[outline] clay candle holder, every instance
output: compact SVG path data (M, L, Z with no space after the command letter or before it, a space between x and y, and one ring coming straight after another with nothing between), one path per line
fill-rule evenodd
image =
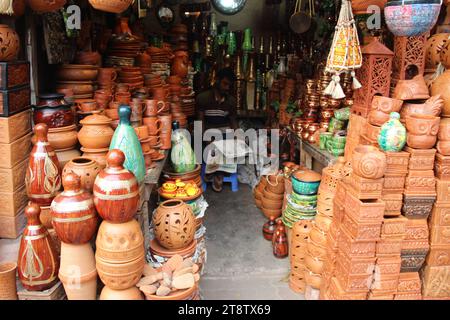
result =
M386 158L385 154L380 151L375 147L371 146L362 146L362 145L355 148L353 154L352 163L352 167L355 173L360 176L364 178L371 179L378 179L383 177L385 173L386 167Z

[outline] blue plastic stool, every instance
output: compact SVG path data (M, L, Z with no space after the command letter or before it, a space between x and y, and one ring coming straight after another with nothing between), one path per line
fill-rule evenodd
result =
M238 176L237 172L235 173L234 173L229 176L224 176L224 178L223 182L226 182L231 183L231 188L232 192L238 192L239 190ZM204 164L202 164L201 176L202 180L202 186L204 193L207 189L207 184L205 180L206 165Z

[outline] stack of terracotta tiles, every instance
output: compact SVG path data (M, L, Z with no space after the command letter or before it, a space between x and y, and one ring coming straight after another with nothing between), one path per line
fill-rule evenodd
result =
M31 113L29 63L25 61L11 61L7 62L0 62L0 199L0 238L16 238L20 236L26 223L24 209L28 201L25 185L25 176L28 165L28 158L32 147L31 138Z

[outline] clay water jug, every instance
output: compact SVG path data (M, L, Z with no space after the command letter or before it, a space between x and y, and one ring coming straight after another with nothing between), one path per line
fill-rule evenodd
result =
M28 169L26 174L25 181L28 196L31 201L43 206L49 206L61 187L61 168L56 153L50 145L47 138L48 132L48 128L46 124L41 123L34 126L34 132L36 136L36 143L33 148L30 155Z
M275 231L276 227L275 217L271 215L270 220L269 220L264 224L263 229L263 235L266 240L270 241L273 239L273 235Z
M145 161L141 145L135 131L130 122L131 110L129 106L121 106L119 109L119 113L120 121L118 126L111 141L110 150L117 149L121 150L125 155L125 160L124 167L132 172L140 185L144 182L146 172Z
M137 211L140 197L139 192L139 185L133 173L128 170L124 169L123 165L125 161L125 155L121 150L115 149L109 152L107 156L107 167L98 174L95 181L93 193L94 195L94 203L99 214L103 219L115 223L123 223L132 220Z
M280 259L285 258L289 255L289 251L288 247L287 236L285 230L281 229L277 229L277 230L274 235L273 240L273 253L275 257Z
M52 225L61 241L68 244L84 244L90 241L97 229L98 217L96 212L92 194L86 191L81 188L81 179L77 174L70 172L64 176L63 181L64 191L54 199L51 205Z
M46 228L41 223L39 218L41 209L36 203L30 203L25 209L25 214L27 218L27 224L23 232L18 255L18 272L19 278L24 288L31 291L41 291L49 289L58 282L59 260L54 243Z

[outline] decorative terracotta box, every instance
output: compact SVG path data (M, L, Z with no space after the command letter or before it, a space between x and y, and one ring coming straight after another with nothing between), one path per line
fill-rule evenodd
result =
M403 294L406 293L413 293L420 294L421 290L421 281L420 276L418 272L409 272L405 273L400 273L399 276L399 281L397 289L398 292Z
M396 293L394 297L394 300L423 300L422 295L419 291L419 293Z
M408 219L406 226L406 235L404 239L405 240L428 240L429 237L429 233L427 220L423 219Z
M403 193L406 179L406 176L404 175L385 174L384 178L383 187L383 192L382 190L383 195L386 194L401 194Z
M23 209L15 216L0 216L0 238L16 239L21 235L26 225L26 219Z
M388 257L390 256L382 257L376 257L375 273L386 274L396 274L400 273L401 265L401 258L400 256L396 256Z
M417 170L410 170L405 183L405 194L414 195L431 195L436 196L436 179L433 170L425 170L421 171Z
M32 133L30 133L9 144L0 143L0 168L10 169L17 165L29 156L32 146L31 139Z
M396 296L392 293L387 293L383 291L378 291L377 290L369 292L368 299L369 300L394 300L394 296Z
M397 217L401 215L401 211L403 203L403 194L384 194L383 196L382 194L382 199L385 203L385 209L384 216L387 217Z
M427 219L431 212L436 198L435 196L413 196L405 194L403 207L402 208L402 214L408 218L417 219Z
M444 202L448 202L450 205L450 181L446 181L438 179L436 179L437 198L436 201L441 203Z
M427 265L438 266L450 266L450 245L437 245L431 244L429 254L427 255L426 260Z
M376 247L376 242L372 241L357 241L353 239L345 228L341 228L341 233L340 238L338 243L339 249L342 253L353 258L354 257L365 257L370 258L375 257Z
M374 276L373 282L371 287L371 291L378 294L382 291L386 292L387 293L394 293L398 290L397 289L399 278L399 273L395 274L389 274L375 273Z
M336 272L336 276L343 290L347 292L363 292L369 290L372 282L372 273L368 274L353 274L349 273L347 269L341 264L339 258L337 262Z
M433 170L435 161L436 149L414 149L407 146L404 150L410 154L409 165L409 170Z
M26 206L28 202L28 198L25 185L24 185L15 192L0 192L0 199L2 199L0 202L0 216L7 216L12 217L16 216L18 212Z
M377 220L372 222L368 221L363 221L357 222L350 214L345 214L344 219L342 224L344 228L348 231L352 238L356 240L367 241L376 241L380 239L381 229L381 221Z
M7 117L11 116L20 112L31 108L31 104L30 95L31 93L29 84L24 86L18 87L13 89L5 90L0 90L0 117Z
M3 90L9 89L20 86L24 85L28 85L30 82L30 65L28 61L20 61L16 61L4 62L0 62L0 89Z
M367 199L380 199L382 194L383 178L379 179L367 179L360 177L353 173L349 177L344 180L348 185L348 193L352 193L357 198L362 200Z
M328 296L330 300L366 300L367 298L368 290L361 292L353 292L351 293L344 290L336 277L332 277L329 289Z
M438 153L436 155L435 168L434 166L435 173L437 178L445 181L449 181L450 179L450 156L445 156Z
M409 161L410 155L408 152L400 151L402 152L385 152L387 165L386 166L386 174L401 174L406 175L408 172Z
M408 222L408 219L402 216L398 217L392 218L384 218L383 220L381 232L382 235L391 236L400 236L405 234L406 232L406 226Z
M14 168L10 169L4 169L0 168L0 190L6 192L13 192L22 187L25 180L26 171L28 167L28 159L24 159L23 161L17 164Z
M350 215L357 221L365 221L372 222L377 221L381 222L383 219L385 208L385 203L381 200L360 200L352 191L346 192L345 205L345 210L346 214Z
M399 255L401 254L402 242L404 235L402 236L390 236L382 235L380 240L376 243L376 255L378 256L395 255Z
M432 226L430 229L430 243L436 245L441 245L439 244L446 245L450 245L450 226Z
M426 266L421 273L423 282L423 287L422 293L424 297L448 298L450 295L450 266L442 266L436 267L430 266Z
M376 265L376 258L374 257L368 258L350 257L340 251L337 256L336 263L339 263L343 267L344 273L355 275L367 275L372 274L375 269Z
M31 132L31 110L27 110L7 118L0 118L0 143L11 143L16 140L28 133Z

